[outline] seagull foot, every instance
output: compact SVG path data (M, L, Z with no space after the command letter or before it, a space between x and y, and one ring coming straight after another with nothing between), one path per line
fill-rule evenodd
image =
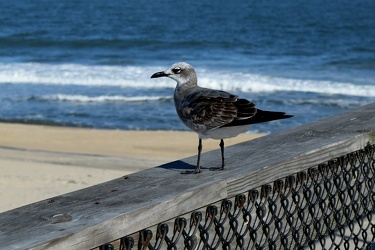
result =
M194 170L192 170L181 172L181 174L198 174L202 172L200 168L201 167L197 168Z

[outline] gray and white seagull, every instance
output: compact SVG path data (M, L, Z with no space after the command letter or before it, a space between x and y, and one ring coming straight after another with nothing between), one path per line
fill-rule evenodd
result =
M197 133L199 137L198 153L197 164L194 173L200 173L200 157L202 149L202 139L208 138L221 140L220 143L222 163L221 168L210 168L213 169L225 169L224 156L224 139L234 137L241 133L246 132L251 124L266 122L274 120L283 119L293 117L292 115L287 115L283 112L264 111L256 108L255 104L245 99L241 99L234 95L224 91L205 88L198 86L196 73L193 67L187 63L183 62L179 62L174 64L167 70L155 73L150 78L168 77L178 82L174 94L174 102L177 113L182 122L189 128Z

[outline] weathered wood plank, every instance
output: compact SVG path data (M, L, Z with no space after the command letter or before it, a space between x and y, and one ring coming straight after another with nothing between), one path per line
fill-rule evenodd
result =
M156 168L133 174L125 178L121 177L112 181L36 203L0 214L0 249L89 249L188 212L230 196L240 193L319 164L328 160L362 148L368 143L375 144L375 103L340 115L282 132L226 148L227 171L209 171L205 168L200 175L180 175L181 171L194 168L196 158L192 157L160 166ZM219 151L215 150L202 155L202 165L206 168L220 164Z
M53 198L53 202L46 201L34 204L20 209L22 214L12 211L3 214L15 218L21 222L26 220L27 227L23 224L14 225L14 219L5 221L1 220L1 232L8 228L13 228L12 232L17 232L17 235L24 234L27 239L24 243L13 233L7 237L2 232L0 238L0 244L10 244L14 249L30 247L44 241L47 242L34 249L65 249L69 243L75 248L80 249L90 248L107 241L109 237L115 239L132 232L157 223L161 220L166 220L174 216L176 212L181 213L189 212L191 205L199 207L216 201L218 197L225 198L227 195L224 188L226 185L225 181L216 181L212 183L201 183L194 179L179 183L170 178L164 179L154 178L150 176L132 177L125 179L121 178L101 185L95 188L89 188L76 192ZM157 171L152 171L156 177ZM192 183L195 188L190 188ZM40 235L40 231L45 231Z

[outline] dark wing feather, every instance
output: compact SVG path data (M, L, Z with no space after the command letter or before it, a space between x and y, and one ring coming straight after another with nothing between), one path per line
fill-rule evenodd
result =
M177 107L176 105L177 112L183 122L190 128L196 131L205 131L220 127L231 122L235 118L237 114L237 109L232 103L236 101L237 97L229 94L225 92L221 93L221 91L204 91L204 95L199 92L195 91L194 93L185 96L181 101Z
M205 131L225 126L237 120L247 119L253 116L256 112L255 104L252 103L244 99L238 99L236 96L223 91L203 89L205 94L196 91L190 95L186 95L181 101L179 106L177 107L177 111L182 121L190 128L196 131Z
M248 119L252 117L256 114L257 110L256 105L253 103L245 99L237 99L235 103L234 101L234 104L237 110L237 116L235 119L235 120L239 120Z

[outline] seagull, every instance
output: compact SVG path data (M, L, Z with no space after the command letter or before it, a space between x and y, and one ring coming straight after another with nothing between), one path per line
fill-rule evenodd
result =
M224 91L200 87L197 83L197 76L193 67L185 62L177 62L168 69L164 71L154 73L151 78L167 77L176 81L177 83L174 93L174 100L176 111L179 117L184 124L193 131L197 133L199 138L197 164L193 173L201 173L200 159L202 148L202 139L208 139L208 138L220 140L221 158L221 168L209 168L212 170L218 169L225 170L224 151L224 139L234 137L242 133L246 132L251 124L266 122L274 120L283 119L293 117L293 115L288 115L284 112L264 111L257 108L255 104L250 101Z

